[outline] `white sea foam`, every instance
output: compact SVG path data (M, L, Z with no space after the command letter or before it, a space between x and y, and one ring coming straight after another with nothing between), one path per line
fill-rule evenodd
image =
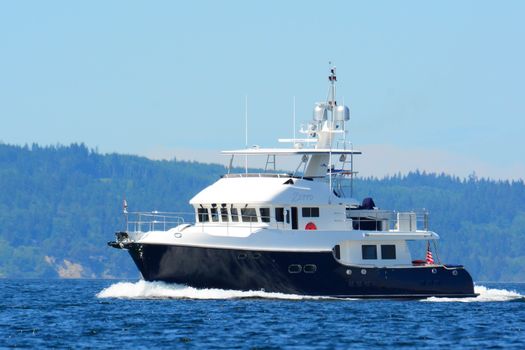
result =
M244 291L213 289L199 289L177 284L169 284L161 282L149 282L142 280L136 282L118 282L104 289L97 294L97 298L113 298L136 299L231 299L254 298L280 299L289 300L309 300L330 299L324 297L304 296L300 295L277 293L272 293L261 291Z
M327 297L309 296L279 293L273 293L261 291L245 291L214 289L200 289L177 284L169 284L161 282L149 282L142 280L135 282L120 282L113 284L99 292L96 296L100 298L146 299L234 299L257 298L291 300L321 300L334 299ZM524 299L525 296L513 291L491 288L480 285L475 287L475 292L480 296L469 298L441 298L433 297L422 300L428 302L494 302L509 301L517 299ZM354 299L338 299L341 300L356 300Z
M422 301L435 302L497 302L510 301L518 299L524 299L525 296L520 294L515 291L512 291L504 289L489 288L481 285L476 285L474 289L476 293L480 294L476 297L466 298L441 298L433 297L425 299Z

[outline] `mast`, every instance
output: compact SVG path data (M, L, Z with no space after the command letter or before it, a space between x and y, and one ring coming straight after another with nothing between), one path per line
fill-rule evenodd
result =
M336 104L335 96L336 92L335 82L337 81L335 70L337 69L334 65L330 70L330 74L329 79L331 85L330 87L331 97L328 102L331 117L330 122L330 131L334 129L334 111ZM328 166L329 176L329 203L332 196L332 154L331 149L332 151L332 131L329 134L329 143L330 149Z
M330 83L328 94L326 102L317 102L314 111L314 119L309 126L309 134L313 137L317 137L317 142L315 148L320 149L332 149L333 146L334 134L339 132L337 123L336 81L336 69L333 65L330 70L330 74L328 78ZM329 154L321 155L315 155L311 156L306 167L304 177L324 178L328 174L331 188L331 175L332 155L330 151Z
M245 150L224 151L221 153L231 155L229 172L231 168L234 155L241 155L245 157L244 172L248 173L247 155L267 155L267 164L275 164L275 155L302 155L301 161L294 174L304 165L302 178L321 180L329 182L329 200L331 200L334 187L340 186L336 180L341 176L353 175L353 167L349 171L343 168L350 162L346 159L349 154L353 158L353 154L362 154L358 151L354 151L351 146L349 150L346 145L346 135L345 124L349 119L349 110L347 106L338 105L336 98L336 85L337 79L335 66L331 66L328 78L329 82L329 87L325 102L315 102L312 119L308 122L306 128L302 126L299 132L306 134L305 138L297 139L295 132L296 113L295 102L295 95L293 100L292 119L294 130L293 139L279 139L279 142L292 142L294 147L290 149L268 148L248 148L248 100L245 96ZM334 170L334 163L339 165L338 161L342 163L341 169ZM344 195L343 191L337 191L336 196ZM268 161L270 157L274 158L273 162ZM338 143L343 140L343 147ZM338 156L338 160L333 157Z

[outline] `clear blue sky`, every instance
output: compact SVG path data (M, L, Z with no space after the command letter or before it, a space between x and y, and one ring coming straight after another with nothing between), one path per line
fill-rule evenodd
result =
M411 166L465 175L465 171L475 171L480 175L505 178L525 178L525 1L359 1L310 2L306 1L180 1L3 1L0 5L0 141L12 144L63 144L82 142L101 151L152 155L156 150L217 150L243 147L244 143L244 97L248 94L250 119L249 130L250 144L274 146L276 138L292 136L292 98L297 97L297 121L310 119L313 102L326 98L328 61L334 61L338 69L338 94L351 108L351 136L356 148L384 149L395 160L391 172ZM437 153L440 166L432 168L432 159ZM383 151L372 153L378 158ZM373 162L367 165L373 173Z

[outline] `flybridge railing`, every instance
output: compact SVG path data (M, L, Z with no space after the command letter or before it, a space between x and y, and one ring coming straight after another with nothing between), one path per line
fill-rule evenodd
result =
M293 177L292 174L283 174L263 173L228 173L230 174L225 174L221 176L224 178L236 178L261 177L282 178L289 178Z
M156 211L152 211L150 212L126 212L124 213L126 220L126 232L143 232L159 230L165 231L187 222L185 219L194 218L194 213L162 212Z

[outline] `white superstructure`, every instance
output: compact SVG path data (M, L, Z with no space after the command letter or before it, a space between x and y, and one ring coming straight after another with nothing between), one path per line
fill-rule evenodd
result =
M292 143L292 148L253 148L222 152L233 157L239 157L264 156L267 160L266 173L229 173L193 197L190 202L195 211L195 224L180 224L172 229L152 230L143 233L140 228L143 223L132 222L139 230L127 229L138 244L155 244L256 251L325 252L331 250L340 264L365 266L394 267L412 266L412 260L407 244L407 240L433 240L439 238L437 234L428 230L427 213L398 213L382 210L352 198L353 157L362 153L353 149L347 138L347 126L350 116L348 107L338 105L335 98L336 68L332 68L330 77L331 87L326 101L315 105L312 120L303 131L305 138L284 140ZM290 174L271 173L269 168L275 169L276 158L283 156L301 156L296 172ZM156 224L162 224L162 215L155 215Z

